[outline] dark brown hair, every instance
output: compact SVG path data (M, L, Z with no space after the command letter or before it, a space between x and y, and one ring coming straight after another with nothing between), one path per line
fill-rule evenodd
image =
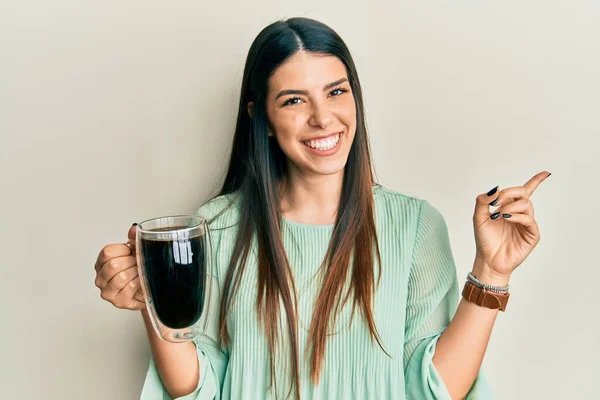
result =
M356 132L344 171L343 187L334 229L322 268L322 287L315 304L306 351L309 352L311 381L317 385L326 347L327 334L336 315L353 293L352 317L358 305L372 337L383 348L372 314L372 305L375 289L374 256L380 261L374 217L373 186L374 182L361 88L354 63L346 45L336 32L323 23L307 18L293 18L273 23L262 30L251 45L245 64L236 126L229 166L220 195L235 193L240 196L240 218L238 234L224 284L224 289L221 300L219 342L228 344L230 340L225 319L241 282L253 237L258 245L258 289L256 303L257 318L263 323L270 354L271 384L275 382L274 352L281 337L279 321L284 312L287 323L291 366L289 397L293 390L296 398L300 397L299 380L296 288L281 237L278 185L287 174L287 159L276 141L268 136L268 123L265 104L270 76L282 63L298 51L335 56L344 63L356 105ZM253 102L253 117L248 116L248 102ZM342 289L350 276L349 290L344 294ZM285 310L279 309L280 298Z

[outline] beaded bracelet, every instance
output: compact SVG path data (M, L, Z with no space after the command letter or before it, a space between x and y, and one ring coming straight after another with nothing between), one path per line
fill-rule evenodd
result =
M509 285L505 286L495 286L486 284L480 281L474 276L473 276L471 272L469 272L467 276L467 279L478 287L487 289L488 290L496 292L508 292L509 290Z

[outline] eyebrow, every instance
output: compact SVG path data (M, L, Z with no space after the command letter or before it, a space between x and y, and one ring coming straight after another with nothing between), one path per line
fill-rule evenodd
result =
M304 90L290 89L289 89L281 91L276 97L275 100L276 100L280 97L286 95L292 95L296 94L301 95L308 95L308 91ZM344 82L347 82L348 80L347 78L343 78L331 83L330 83L325 86L324 86L323 90L326 90L333 87L338 85Z

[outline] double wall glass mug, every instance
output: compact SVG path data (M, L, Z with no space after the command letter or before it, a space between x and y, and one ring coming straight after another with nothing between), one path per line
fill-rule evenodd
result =
M139 277L148 313L155 331L165 341L176 343L190 341L203 334L203 329L197 323L203 316L208 321L208 316L203 314L210 312L206 304L209 299L212 285L212 275L211 244L207 222L203 217L195 215L178 215L149 219L138 224L136 230L136 254Z

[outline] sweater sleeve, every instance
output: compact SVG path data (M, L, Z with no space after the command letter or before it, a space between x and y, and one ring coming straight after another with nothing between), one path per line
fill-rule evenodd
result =
M451 398L442 379L436 370L432 361L438 339L450 322L458 306L459 296L456 268L451 249L447 226L441 213L426 200L421 200L417 231L409 276L405 331L404 368L407 400L450 400ZM492 399L491 393L481 368L466 398L468 400L485 400Z

